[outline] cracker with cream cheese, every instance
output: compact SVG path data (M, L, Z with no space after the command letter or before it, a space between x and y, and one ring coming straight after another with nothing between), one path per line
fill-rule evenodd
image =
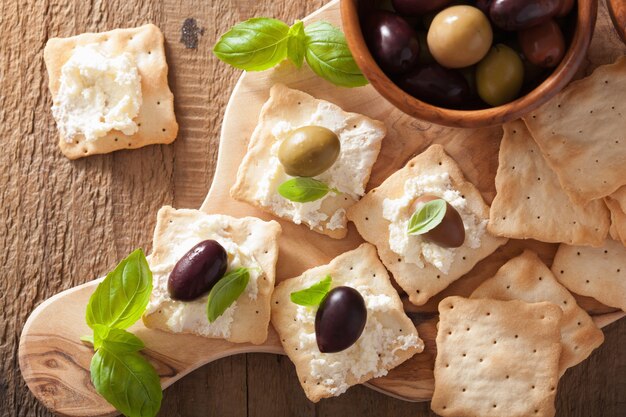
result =
M297 224L304 224L315 231L338 239L347 236L346 209L357 201L363 194L386 131L383 123L358 114L345 112L335 104L315 98L303 92L289 88L279 83L271 87L269 100L263 105L257 125L249 142L247 152L239 168L236 181L230 192L233 198L249 203L279 217L285 218ZM337 190L341 193L330 192L320 200L306 203L291 202L277 192L278 186L292 177L287 175L277 157L277 151L280 144L289 133L296 129L308 125L324 126L337 134L341 145L339 157L330 169L314 178Z
M182 209L178 210L165 206L159 210L154 236L153 251L149 261L153 276L153 292L143 320L147 327L178 333L190 333L211 338L222 338L230 342L262 344L267 338L270 315L270 301L274 288L275 270L278 254L278 238L281 232L281 226L275 221L266 222L253 217L237 218L224 215L212 215L196 210ZM167 291L167 282L171 271L180 258L196 244L207 239L214 239L228 251L229 271L241 266L249 268L250 279L244 292L214 323L209 323L206 313L207 294L193 301L185 302L171 299Z
M572 246L561 244L556 254L551 269L558 280L571 291L578 294L594 298L604 304L613 307L626 311L626 248L619 242L608 239L602 247L597 248L577 246Z
M505 301L487 299L475 300L455 296L446 298L439 304L440 319L436 338L437 352L434 371L435 387L431 404L432 410L444 417L504 416L509 417L552 417L555 413L555 399L559 373L561 309L556 305L546 302L532 304L517 300Z
M530 303L543 302L549 302L559 306L563 311L563 316L560 324L561 328L561 340L563 349L560 358L560 375L564 374L567 369L581 362L589 356L593 350L600 346L604 339L603 333L595 324L587 312L578 306L575 299L569 291L558 282L550 270L534 252L526 250L520 255L510 260L499 269L495 276L482 283L472 294L470 298L487 299L493 299L506 301L516 299Z
M521 239L531 238L546 242L564 242L570 244L600 246L607 235L610 222L608 210L602 200L595 200L588 203L573 203L561 186L557 176L548 164L523 121L519 120L504 125L504 133L499 152L499 164L495 181L497 193L491 205L488 230L495 235Z
M64 155L72 160L90 155L107 153L122 149L133 149L152 144L169 144L177 137L178 127L174 112L173 95L169 88L167 77L168 69L164 49L164 38L159 28L151 23L137 28L120 29L99 33L88 33L66 38L53 38L49 39L44 50L44 56L49 78L49 88L55 103L57 94L61 85L62 69L64 65L72 56L76 48L93 45L106 57L116 57L127 52L132 57L141 79L141 94L142 98L138 113L133 120L139 128L134 134L127 135L117 130L110 130L106 135L87 141L83 135L77 135L72 138L66 138L60 133L59 145Z
M524 118L548 163L556 173L562 186L573 201L584 203L611 194L626 183L626 138L623 134L626 130L626 102L624 98L626 91L626 57L621 57L614 64L598 67L589 77L573 82L547 103Z
M336 396L346 391L349 387L386 374L390 370L423 350L424 346L414 325L404 312L400 298L391 283L387 271L377 257L375 248L368 244L363 244L356 249L340 255L328 264L305 271L301 276L283 281L276 287L272 299L272 324L278 333L285 352L295 364L299 380L308 398L315 403L322 398ZM332 287L349 286L359 291L365 300L367 311L367 322L363 332L355 344L343 351L335 353L321 353L317 347L314 327L316 308L296 305L290 299L290 293L307 288L323 279L328 274L332 279Z
M382 261L400 286L408 295L413 304L420 305L472 269L476 263L495 251L498 247L506 243L507 239L491 236L485 229L490 210L476 187L467 181L455 161L447 155L441 145L432 145L426 151L409 161L405 167L395 173L348 210L348 218L353 221L363 238L376 246ZM466 240L460 248L447 249L425 241L421 236L406 235L406 224L411 215L411 207L416 198L427 194L442 197L461 213L466 231ZM391 212L404 216L396 225L384 216ZM395 252L391 245L390 236L401 253L400 247L406 248L410 256ZM432 255L429 261L424 258L425 251ZM441 260L441 265L434 265Z

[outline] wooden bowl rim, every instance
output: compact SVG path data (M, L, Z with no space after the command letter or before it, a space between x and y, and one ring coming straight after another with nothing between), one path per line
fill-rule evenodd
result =
M421 101L400 89L379 67L369 51L362 34L357 8L358 0L340 0L341 18L347 41L357 64L365 76L379 93L397 108L410 116L450 127L484 127L497 125L519 118L535 109L555 96L572 80L585 58L594 30L598 7L597 0L578 0L577 7L576 27L569 47L559 66L539 85L523 96L509 103L500 106L478 110L457 110L440 107Z

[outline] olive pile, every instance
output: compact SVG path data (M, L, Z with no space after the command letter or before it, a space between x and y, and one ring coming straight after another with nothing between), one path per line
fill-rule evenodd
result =
M421 100L437 106L455 109L476 109L505 104L536 87L563 58L567 46L562 29L565 25L565 17L574 9L574 0L477 0L473 1L433 0L367 0L359 3L362 31L371 53L382 70L403 90Z

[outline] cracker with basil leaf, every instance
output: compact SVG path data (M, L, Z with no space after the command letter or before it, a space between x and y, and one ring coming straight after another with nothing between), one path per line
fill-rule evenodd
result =
M383 123L355 113L347 113L333 103L317 99L303 92L288 88L280 83L271 87L269 100L263 105L258 123L249 142L247 152L239 168L236 181L230 191L232 197L253 205L265 211L298 224L303 224L315 231L339 239L347 235L346 209L360 199L364 193L371 171L380 151L381 143L386 131ZM312 166L307 155L282 154L284 142L301 130L312 131L315 136L306 138L315 142L311 152L318 152L318 144L324 144L322 155Z
M145 326L175 333L190 333L211 338L222 338L231 342L260 344L266 341L270 316L270 300L274 287L275 269L278 253L278 237L282 231L280 225L274 221L267 222L252 217L238 218L222 215L212 215L196 210L181 209L177 210L165 205L158 213L150 264L154 275L154 288L148 308L143 318ZM194 245L209 239L214 240L224 247L228 255L227 271L208 292L193 300L183 301L172 298L168 292L168 280L175 265Z

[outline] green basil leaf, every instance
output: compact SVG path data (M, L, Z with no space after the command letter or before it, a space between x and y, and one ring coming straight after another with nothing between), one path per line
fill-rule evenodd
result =
M213 52L219 59L237 68L249 71L259 71L269 69L284 60L287 56L289 33L289 26L280 20L269 18L252 18L234 26L220 38L214 47Z
M315 307L319 305L330 290L332 279L330 275L328 275L319 282L305 289L291 293L290 296L291 301L296 304L309 307Z
M316 22L306 27L305 31L306 37L306 52L305 57L308 65L316 74L336 85L347 87L356 87L366 85L368 82L361 72L353 58L342 31L327 22Z
M162 399L162 392L159 377L152 365L140 354L136 352L119 353L103 347L95 353L92 359L90 369L92 382L97 392L119 411L129 417L155 417L160 407Z
M207 308L207 318L211 323L224 313L224 311L244 292L249 280L249 272L247 268L241 267L226 274L219 280L211 290L208 297Z
M145 348L145 346L141 339L131 333L121 329L111 328L101 325L94 325L94 349L104 348L117 353L137 352Z
M115 269L107 275L105 279L100 283L91 297L87 306L86 317L87 324L93 329L96 323L110 327L124 329L129 327L139 319L147 306L152 288L152 274L142 249L137 249L119 263Z
M304 29L304 25L302 21L296 21L289 29L289 34L287 51L287 55L290 61L291 61L295 64L297 68L301 68L304 58L306 47L306 42Z
M94 343L94 336L92 335L85 335L80 337L80 340L86 344L92 345L93 347Z
M426 233L439 225L445 216L447 203L442 199L435 199L427 202L410 217L407 229L407 233L411 235L420 235Z
M322 198L330 191L337 193L340 191L335 188L331 189L324 183L315 179L307 177L295 177L280 184L277 190L281 196L291 201L302 203L315 201Z

